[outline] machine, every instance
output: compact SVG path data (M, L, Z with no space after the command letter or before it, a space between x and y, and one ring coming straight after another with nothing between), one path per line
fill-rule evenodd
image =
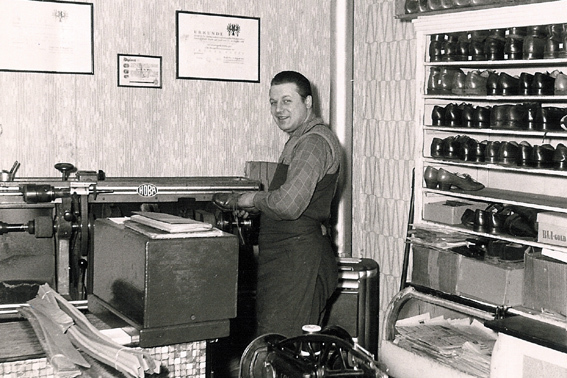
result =
M60 163L54 166L61 173L61 178L15 178L15 172L20 165L16 162L12 170L2 172L0 189L0 317L10 317L17 313L17 306L34 297L40 284L47 283L71 301L85 302L92 287L92 271L89 263L92 259L96 218L125 217L138 210L162 212L194 219L210 223L224 231L236 234L242 244L253 242L255 225L252 220L242 221L218 210L210 201L214 193L258 190L262 187L259 182L242 177L132 177L108 178L103 171L79 171L72 164Z

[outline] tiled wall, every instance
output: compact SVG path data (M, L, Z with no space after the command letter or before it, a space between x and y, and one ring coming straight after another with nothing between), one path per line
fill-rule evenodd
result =
M353 162L353 256L369 257L377 261L381 268L380 291L380 316L381 320L389 301L399 290L407 222L410 204L414 151L414 137L413 124L415 96L414 92L415 38L412 24L394 19L394 1L379 1L366 0L355 2L355 40Z

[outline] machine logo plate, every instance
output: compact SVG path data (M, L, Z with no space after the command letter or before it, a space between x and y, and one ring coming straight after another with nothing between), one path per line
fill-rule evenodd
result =
M149 184L142 184L138 187L137 192L139 196L144 197L152 197L157 195L158 193L158 189L156 185L147 183Z

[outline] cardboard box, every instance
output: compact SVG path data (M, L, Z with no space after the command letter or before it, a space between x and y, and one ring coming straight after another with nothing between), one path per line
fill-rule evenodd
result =
M461 224L461 218L464 212L468 209L476 210L477 209L483 209L487 207L487 205L483 203L474 203L462 201L449 200L424 204L423 215L423 219L446 224L456 225L454 224Z
M542 212L537 214L538 232L538 242L560 246L567 246L567 214L552 212Z
M460 295L498 305L514 306L522 304L524 277L524 262L497 262L476 260L471 258L463 257L459 276L457 284L457 290Z
M412 284L423 286L451 294L457 294L457 280L463 256L452 251L429 248L423 246L413 245L412 282Z
M524 296L523 306L539 311L548 311L567 315L567 263L544 256L539 252L534 252L525 254Z

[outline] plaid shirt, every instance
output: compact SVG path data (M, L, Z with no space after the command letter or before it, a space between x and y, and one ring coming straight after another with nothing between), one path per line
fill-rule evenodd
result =
M286 182L277 190L255 193L254 204L264 215L277 220L293 220L299 218L308 206L318 182L327 174L337 173L340 163L340 154L333 151L331 147L324 137L314 134L298 139L308 133L315 126L323 123L321 118L312 117L292 133L284 148L278 163L289 165ZM335 148L340 148L337 139Z

